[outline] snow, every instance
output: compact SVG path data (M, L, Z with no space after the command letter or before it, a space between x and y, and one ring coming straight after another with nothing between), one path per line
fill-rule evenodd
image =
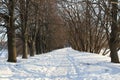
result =
M16 63L10 63L6 62L6 58L1 57L0 60L0 80L120 80L120 64L118 64L110 63L110 58L105 56L89 53L84 52L80 52L72 49L73 48L62 48L64 49L55 50L51 52L44 54L34 56L36 57L31 57L28 59L24 59L18 58L18 62Z
M3 49L1 50L0 51L0 57L7 57L8 55L8 50L7 49Z

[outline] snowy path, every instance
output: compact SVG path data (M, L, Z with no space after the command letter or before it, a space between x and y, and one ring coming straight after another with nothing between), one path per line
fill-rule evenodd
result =
M53 51L49 53L40 55L28 59L26 60L20 59L19 58L17 63L7 63L6 60L1 58L0 61L0 80L120 80L120 64L114 64L110 63L110 58L101 56L99 55L87 53L79 52L74 50L70 48L64 48L66 49L61 49Z

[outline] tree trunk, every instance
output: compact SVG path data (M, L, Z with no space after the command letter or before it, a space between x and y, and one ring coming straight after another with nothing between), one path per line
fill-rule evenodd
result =
M15 34L15 33L13 29L11 28L13 27L9 28L8 27L7 32L8 42L7 40L8 46L8 62L16 62L17 61L16 58L16 44L15 39L16 41Z
M27 40L25 35L24 34L23 43L23 53L22 58L27 59L28 58L27 54L28 56L28 45Z
M35 43L36 47L36 54L41 54L41 48L40 45L41 47L40 43L40 39L39 36L41 35L37 35Z
M111 53L110 54L111 58L111 62L115 63L119 63L119 60L117 52L117 46L116 43L117 45L116 40L118 38L117 33L117 28L118 30L117 25L117 19L118 7L118 3L117 5L118 1L119 0L112 0L111 4L112 2L112 20L111 31L109 45Z
M8 62L16 62L17 61L16 58L16 38L15 34L16 36L15 31L14 22L13 20L14 16L13 18L14 12L14 0L10 0L9 3L10 7L9 5L9 17L10 15L9 20L9 24L7 28L7 32L8 42L7 40L8 44Z
M111 58L111 62L115 63L119 63L119 60L116 48L116 46L112 40L111 38L110 40L110 44L109 42L111 52L110 55Z
M35 42L33 40L30 44L30 56L34 56L36 52L35 47Z

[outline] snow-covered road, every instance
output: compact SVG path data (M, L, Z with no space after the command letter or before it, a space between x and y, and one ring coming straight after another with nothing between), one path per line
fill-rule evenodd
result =
M16 63L10 63L6 62L6 60L2 58L0 60L0 80L120 80L120 64L116 64L110 63L110 58L101 56L101 55L92 54L88 53L80 52L77 51L72 49L73 48L63 48L65 49L61 49L50 52L46 54L38 55L37 55L26 60L18 58L18 62Z

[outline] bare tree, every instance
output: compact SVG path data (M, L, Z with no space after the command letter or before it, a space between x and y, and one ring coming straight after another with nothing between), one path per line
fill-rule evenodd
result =
M67 23L68 29L67 27L69 34L69 42L71 46L75 49L82 51L85 51L95 53L100 53L102 49L107 47L107 36L104 28L102 27L104 26L101 20L102 20L102 12L99 5L100 5L99 1L97 2L96 0L96 2L88 0L82 1L70 0L72 1L65 0L67 1L63 0L65 1L60 1L60 3L59 7L61 15L65 21L66 25ZM106 53L106 49L103 50L105 50L103 54ZM97 13L96 11L97 9Z
M119 31L117 30L119 30L118 27L117 23L118 19L117 21L118 7L118 0L111 0L112 7L112 11L111 12L112 18L111 31L110 36L109 45L111 53L110 54L111 58L111 62L118 63L119 63L119 60L117 52L117 48L118 48L117 44L118 44L117 40L119 39L118 34Z
M22 39L23 43L23 54L22 58L27 58L28 52L28 43L27 45L28 37L28 28L27 24L28 20L28 7L29 1L28 0L24 1L26 0L19 0L20 5L19 9L20 17L20 27L19 28L21 33L21 37L20 38Z
M17 61L16 58L16 42L15 41L16 39L15 34L16 36L15 32L14 19L14 9L15 5L14 7L15 3L15 0L9 0L8 3L8 5L9 17L7 30L8 44L8 62L16 62Z

